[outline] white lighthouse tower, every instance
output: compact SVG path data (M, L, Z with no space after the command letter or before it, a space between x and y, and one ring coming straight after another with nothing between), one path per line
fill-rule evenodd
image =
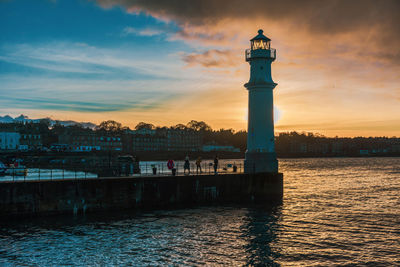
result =
M278 162L276 158L274 139L273 102L273 90L277 84L272 80L271 73L271 65L276 57L276 50L270 47L271 40L267 37L263 35L263 30L259 30L258 35L251 40L251 48L245 51L245 56L246 60L250 65L250 81L244 85L247 89L249 93L248 110L248 126L247 149L245 156L245 160L244 169L246 173L260 173L269 172L276 173L278 170Z

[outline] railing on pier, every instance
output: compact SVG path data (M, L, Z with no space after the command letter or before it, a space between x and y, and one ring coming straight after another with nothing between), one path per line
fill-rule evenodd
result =
M243 162L239 160L235 161L222 163L217 165L216 169L214 164L210 162L205 162L200 164L199 169L194 162L190 162L189 170L184 168L184 162L175 163L175 174L180 176L185 175L205 175L216 174L239 173L244 173ZM167 168L166 163L158 163L154 164L145 162L141 164L141 175L172 175L173 170Z
M94 172L94 168L88 169L80 167L66 169L58 167L36 168L16 168L8 169L7 173L3 175L0 175L0 182L21 182L30 181L53 180L80 179L94 179L104 177L135 177L158 176L172 176L174 171L176 176L201 175L240 173L244 172L243 160L232 160L230 161L222 160L215 169L213 161L201 162L199 169L195 163L196 162L190 162L190 168L185 170L184 166L184 162L176 162L174 167L175 171L167 168L166 162L140 162L140 173L134 173L132 166L97 166Z
M0 182L6 182L15 181L13 182L22 181L32 181L49 180L72 179L98 178L97 174L88 170L77 169L73 170L67 170L59 168L21 168L18 167L14 168L9 168L6 173L0 175Z

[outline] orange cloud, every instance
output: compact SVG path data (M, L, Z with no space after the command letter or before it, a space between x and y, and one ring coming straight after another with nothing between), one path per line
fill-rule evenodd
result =
M200 53L192 53L183 55L183 61L187 63L188 66L200 65L204 67L222 67L226 68L228 67L237 66L239 62L238 59L238 53L228 50L223 50L225 51L215 49L211 49L199 54Z

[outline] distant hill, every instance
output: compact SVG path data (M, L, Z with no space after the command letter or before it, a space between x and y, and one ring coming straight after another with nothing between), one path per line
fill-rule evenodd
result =
M11 116L7 115L3 116L0 116L0 123L24 123L28 122L37 123L44 119L49 120L51 126L57 123L58 123L64 126L80 125L85 128L87 128L94 129L97 125L93 123L89 122L78 122L70 120L65 121L55 120L48 118L35 119L31 119L27 116L26 116L22 114L20 116L13 118Z

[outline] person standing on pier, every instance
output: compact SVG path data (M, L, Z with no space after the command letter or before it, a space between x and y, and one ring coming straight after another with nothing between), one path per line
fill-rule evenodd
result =
M201 165L202 159L201 161L201 157L198 157L196 161L196 174L199 174L199 169L200 171L200 175L202 172Z
M190 175L190 165L189 156L186 156L184 164L184 173L186 176L186 170L188 170L188 175Z
M167 165L168 169L172 171L172 175L175 176L176 172L175 165L174 161L171 159L169 161L168 159Z
M218 166L218 162L219 162L217 154L214 159L214 174L217 174Z

